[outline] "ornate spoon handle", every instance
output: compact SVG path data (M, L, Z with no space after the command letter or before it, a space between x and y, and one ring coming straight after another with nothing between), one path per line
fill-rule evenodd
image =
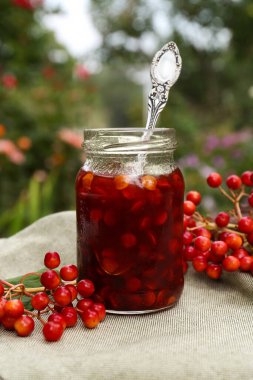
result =
M149 94L148 99L148 114L146 126L146 130L150 130L154 129L160 113L166 105L168 99L169 91L178 78L180 74L182 65L182 61L177 45L171 41L164 45L161 50L156 53L152 61L151 66L151 73L152 88Z

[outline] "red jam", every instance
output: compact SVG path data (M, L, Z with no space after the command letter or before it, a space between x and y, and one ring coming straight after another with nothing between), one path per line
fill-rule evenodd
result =
M96 298L105 303L107 310L127 312L136 311L153 311L171 306L179 299L183 286L182 251L183 217L183 202L184 184L182 175L179 169L169 174L157 176L144 175L137 177L123 175L112 177L101 176L81 169L78 174L76 182L77 202L77 237L78 263L80 278L88 278L94 281L96 289Z

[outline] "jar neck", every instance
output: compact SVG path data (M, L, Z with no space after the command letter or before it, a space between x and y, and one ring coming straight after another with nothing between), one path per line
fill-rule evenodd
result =
M127 155L111 154L112 155L105 154L97 154L89 152L86 156L86 160L83 166L83 170L87 171L91 171L99 175L107 176L124 175L131 175L136 176L148 174L151 175L158 175L167 174L175 170L177 167L174 160L174 151L170 151L150 154Z

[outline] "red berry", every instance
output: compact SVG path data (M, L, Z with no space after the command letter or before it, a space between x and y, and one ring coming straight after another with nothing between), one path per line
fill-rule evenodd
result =
M15 299L11 300L8 300L5 305L4 308L4 312L5 316L6 316L14 318L19 318L24 312L24 306L21 300Z
M196 209L196 205L191 201L186 200L183 205L184 209L184 214L188 216L189 216L193 215Z
M243 184L250 187L251 186L253 186L253 175L252 177L253 172L249 171L246 171L242 173L241 178Z
M211 242L209 238L202 236L197 236L194 242L194 247L198 250L202 252L204 252L210 249L211 246Z
M248 197L248 202L251 207L253 207L253 193L251 193Z
M239 269L240 265L240 260L233 256L228 256L223 260L222 265L224 269L225 270L229 272L233 272Z
M188 220L187 224L189 228L191 228L196 227L196 223L194 219L195 218L189 217L188 216Z
M90 308L92 308L92 307L94 303L91 299L85 298L80 300L79 300L76 306L76 307L78 310L79 314L82 314L82 312Z
M140 279L136 277L131 277L127 280L126 285L126 287L128 291L133 292L134 292L138 291L141 287L142 284Z
M195 257L192 261L193 266L196 271L198 272L202 272L206 270L208 264L207 260L203 257L202 256L199 256Z
M226 231L221 232L218 236L219 238L219 240L226 241L226 238L229 236L230 232Z
M222 241L216 241L212 242L211 247L211 252L216 255L219 256L223 256L227 253L228 249L226 242Z
M230 218L230 216L225 212L222 212L218 213L215 219L215 222L217 226L223 228L221 227L226 227L228 225Z
M136 242L137 240L134 234L130 233L126 233L121 236L121 241L122 245L126 248L131 248L136 245Z
M248 234L247 235L247 240L252 246L253 244L253 232L252 232Z
M235 175L232 175L227 178L226 183L228 187L229 188L233 190L236 190L240 188L242 184L242 182L239 176Z
M5 298L1 298L0 296L0 323L5 313L4 308L4 307L7 301Z
M23 315L17 319L14 324L14 327L18 335L22 337L26 337L30 335L33 332L35 324L33 318L30 318L32 317L25 315Z
M253 232L253 219L251 217L247 216L245 216L240 219L238 223L238 227L239 231L240 231L247 234L251 232Z
M14 330L14 325L17 319L16 317L12 317L5 315L1 318L1 322L3 326L6 330Z
M243 243L243 242L242 238L238 235L234 233L229 233L229 234L225 239L226 244L227 242L228 247L234 250L235 250L241 247Z
M4 294L4 287L0 281L0 296L1 298Z
M72 300L72 296L70 291L64 286L60 286L54 291L53 296L54 299L58 305L63 307L68 305L70 304Z
M201 227L194 229L194 232L195 236L203 236L209 239L211 239L212 235L210 231L205 228Z
M40 279L41 284L47 289L51 290L55 289L59 286L60 282L60 278L57 272L53 270L48 270L44 272L43 272Z
M74 307L70 307L64 307L61 312L65 318L67 326L68 327L72 327L76 325L77 321L77 317L78 317L76 309Z
M32 307L37 310L42 310L46 308L49 303L50 300L48 296L45 292L39 292L32 297L31 302Z
M240 269L243 271L250 271L253 264L253 256L246 256L240 259Z
M249 255L248 251L244 248L240 248L233 251L233 256L234 256L240 260L244 257L246 256L250 256Z
M57 268L60 264L60 255L56 252L47 252L45 255L44 260L44 264L47 268L52 269Z
M88 279L82 279L84 280L80 280L77 284L77 290L79 294L83 297L87 298L91 296L94 293L95 289L94 285L92 281Z
M193 240L194 237L192 233L188 231L185 231L183 235L183 244L186 245L190 245Z
M77 290L75 286L71 284L66 284L65 287L70 291L72 300L73 301L77 298L77 294L78 294Z
M98 313L94 310L90 309L88 309L84 311L81 317L83 322L85 326L86 327L91 329L96 327L99 323L99 317Z
M192 191L188 192L186 196L186 200L193 202L196 206L197 205L201 202L201 194L197 191Z
M185 274L187 272L188 268L188 264L184 259L183 262L183 273Z
M66 265L61 268L60 273L61 278L65 281L71 281L75 280L78 276L78 270L76 266L77 265L69 264L71 265Z
M46 340L49 341L59 341L64 331L64 329L61 323L58 323L50 321L45 324L43 328L43 334Z
M190 246L186 246L183 251L183 255L185 260L188 261L192 261L194 257L198 256L197 255L197 253L194 247L189 245Z
M221 265L217 264L216 264L210 263L212 264L208 264L206 271L206 272L208 276L209 277L213 279L219 279L221 277L222 273L222 269Z
M66 319L61 313L56 313L58 312L51 314L48 319L48 322L53 322L57 323L62 324L64 331L67 326Z
M222 178L220 174L214 172L210 174L207 178L207 182L210 187L215 188L220 186L222 182Z
M98 315L99 319L99 322L103 321L105 318L106 314L106 310L104 304L100 303L94 303L94 304L91 309L96 311Z

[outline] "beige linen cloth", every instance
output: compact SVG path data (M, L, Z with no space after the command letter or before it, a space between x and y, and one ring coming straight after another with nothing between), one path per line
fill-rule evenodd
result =
M19 338L12 332L7 332L0 326L0 378L5 380L40 379L100 379L141 379L150 380L161 379L186 380L193 379L214 380L253 379L253 276L244 273L228 274L222 281L216 282L190 270L186 275L185 288L182 296L176 308L153 314L141 316L123 316L109 315L95 330L88 330L79 323L78 327L67 330L61 341L54 343L44 342L40 324L36 324L36 329L30 338ZM71 211L54 214L39 220L35 223L9 239L0 239L0 277L6 278L42 268L44 253L49 250L56 250L60 252L65 263L75 263L75 213Z

